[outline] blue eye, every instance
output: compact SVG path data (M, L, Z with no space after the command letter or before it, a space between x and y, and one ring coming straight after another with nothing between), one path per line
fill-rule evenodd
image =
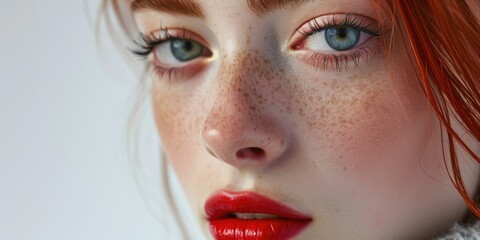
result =
M350 25L341 25L337 26L332 26L321 29L311 31L311 33L307 33L307 37L302 46L303 47L312 51L317 52L337 52L346 51L357 47L367 41L372 36L376 36L376 34L358 27Z
M333 49L339 51L343 51L348 50L356 46L360 39L360 30L354 27L348 26L339 26L337 27L330 27L324 30L325 34L325 38L328 45Z
M204 46L199 43L192 40L180 39L173 39L170 44L170 48L171 52L176 59L181 62L184 62L189 61L198 57L202 55L204 51Z

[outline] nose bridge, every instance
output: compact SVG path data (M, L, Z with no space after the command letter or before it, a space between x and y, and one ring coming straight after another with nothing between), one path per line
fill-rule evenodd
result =
M217 132L221 130L223 135L233 131L244 133L247 121L253 125L258 125L258 119L260 116L260 108L263 104L262 100L263 96L258 91L260 81L257 75L250 65L252 63L245 53L238 53L229 57L223 57L217 74L209 91L210 105L205 117L204 126L206 131L210 131Z
M219 111L223 113L230 111L237 113L237 117L245 117L254 118L265 104L267 92L269 87L266 84L265 73L272 67L267 65L267 60L262 61L263 64L258 64L261 60L250 51L235 51L223 56L220 64L218 73L216 75L209 94L212 98L212 102L210 111L214 113Z
M239 14L241 10L249 11L244 3L240 1L235 1L231 8L219 14L216 19L228 22L231 24L222 24L214 26L218 36L219 62L218 70L214 80L213 86L210 90L210 95L217 100L212 106L217 108L228 107L224 110L235 108L239 111L249 109L253 111L264 105L266 93L274 84L274 79L275 68L268 58L273 59L276 58L268 55L276 52L269 48L275 45L275 41L272 41L273 35L268 31L263 31L268 27L268 22L260 21L257 17L243 14ZM225 14L237 16L233 19ZM221 99L222 102L217 102Z
M232 106L242 107L244 106L253 104L254 100L250 94L255 88L253 81L255 77L250 70L247 59L244 57L239 57L239 59L229 64L227 64L231 61L225 61L226 63L222 66L217 78L220 90L218 94L225 96L229 100L233 103L228 105Z
M219 43L221 51L219 69L216 79L216 83L220 84L221 90L240 94L235 96L243 97L243 101L251 101L259 100L258 97L262 96L259 92L266 89L265 82L274 78L266 75L273 75L274 67L268 59L268 54L272 53L265 47L273 44L266 37L267 33L263 33L264 37L259 37L262 26L250 19L240 18L244 24L236 25L234 31L231 29L221 29L230 35L219 39Z
M202 134L207 150L219 159L236 167L248 167L268 165L280 156L284 150L285 136L276 117L272 112L272 106L267 107L267 98L274 96L266 93L271 90L265 79L272 67L267 60L262 60L258 51L241 51L230 52L222 56L218 71L209 91L210 103L203 124ZM275 102L270 98L268 102Z

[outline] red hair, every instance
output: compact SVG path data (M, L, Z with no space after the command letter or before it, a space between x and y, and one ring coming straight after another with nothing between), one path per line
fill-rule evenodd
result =
M480 141L480 22L479 18L480 10L478 2L463 0L424 0L418 1L388 0L393 13L397 13L398 17L397 22L404 27L406 42L412 50L414 64L418 68L420 80L425 93L441 124L445 127L448 140L449 158L452 169L449 173L452 182L470 209L476 216L480 218L480 208L467 191L462 179L454 143L458 143L475 160L480 164L480 156L472 150L472 146L468 146L458 133L452 127L451 113L461 123L462 127L478 141ZM447 159L444 153L445 164Z

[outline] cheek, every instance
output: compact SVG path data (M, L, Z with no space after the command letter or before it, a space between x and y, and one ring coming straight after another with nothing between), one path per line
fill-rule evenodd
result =
M418 136L419 130L424 131L424 124L426 119L419 115L413 115L407 111L401 100L394 94L392 94L392 89L370 89L357 95L357 100L348 102L338 107L336 120L329 122L332 126L331 133L326 135L329 139L326 141L338 143L333 146L333 152L342 153L337 160L337 164L344 164L353 168L358 172L363 169L367 170L379 165L383 165L409 153L415 145L408 144L408 141L414 141L427 140L420 136Z
M335 145L334 151L342 154L337 158L337 163L352 169L349 175L361 179L367 179L374 175L379 181L388 180L391 187L405 184L405 179L411 176L413 172L419 173L419 166L422 156L427 148L432 136L431 118L428 113L428 106L426 100L417 89L413 89L406 84L392 84L395 83L404 82L408 83L409 79L397 81L385 78L384 85L370 87L358 94L358 100L344 105L340 108L339 122L346 122L335 129L335 134L330 135L332 141L340 143ZM377 184L369 184L374 187Z
M438 147L431 147L433 129L432 118L428 103L421 90L416 84L413 71L407 75L391 75L383 71L370 71L379 73L354 76L352 81L338 79L336 84L327 84L324 91L317 89L308 94L316 100L309 108L305 120L304 132L308 134L303 143L313 155L316 171L311 178L319 179L311 189L318 189L315 194L334 209L346 209L350 206L351 213L357 211L356 216L366 216L377 215L370 220L380 222L395 208L394 206L405 200L405 206L417 204L418 191L424 194L434 191L433 182L441 178L443 183L448 183L441 159L437 153ZM320 187L330 192L319 189L318 183L321 179L329 179L331 185ZM369 211L359 213L363 208ZM426 154L428 150L434 153ZM383 203L386 207L382 208Z
M310 139L329 154L329 161L343 167L352 168L357 170L370 168L370 166L378 161L387 162L391 159L396 159L400 156L392 156L392 154L401 153L406 154L410 148L419 148L407 143L413 141L427 141L426 131L432 131L429 126L428 104L420 89L412 83L412 79L398 78L392 81L392 76L384 71L378 71L378 74L358 74L340 83L324 84L323 91L312 91L310 95L316 100L311 106L305 119Z
M340 121L347 122L341 128L337 128L337 134L332 137L343 144L336 145L337 150L345 155L337 163L352 166L360 176L367 176L373 173L386 175L390 175L389 180L398 173L399 185L404 181L405 176L410 176L409 172L418 171L420 162L432 139L433 128L432 123L432 116L426 99L419 88L415 84L415 78L396 75L392 79L387 76L378 76L376 79L384 83L366 87L367 91L361 91L358 95L358 100L345 104L341 110ZM370 81L374 79L363 79Z
M190 158L203 154L197 149L191 146L200 146L202 142L198 142L199 138L195 137L198 133L198 117L195 113L199 111L200 104L198 100L193 96L186 93L185 89L176 89L184 86L168 86L167 81L154 81L152 88L152 103L154 116L157 130L161 140L162 148L168 162L174 169L182 184L186 188L187 192L193 192L188 190L188 186L193 186L196 184L191 184L196 173L198 173L198 161Z

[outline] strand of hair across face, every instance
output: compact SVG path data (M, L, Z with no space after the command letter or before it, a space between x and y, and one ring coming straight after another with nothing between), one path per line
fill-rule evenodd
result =
M400 16L400 22L404 25L408 40L418 67L425 92L442 125L445 127L447 136L451 171L449 173L451 180L471 211L480 218L480 207L473 199L464 184L458 161L454 143L458 143L473 159L480 163L480 157L461 137L452 127L452 120L449 113L452 112L465 129L478 141L480 141L480 34L480 24L474 8L478 9L478 3L461 0L444 0L441 4L435 0L414 1L392 0L391 5L396 7Z

